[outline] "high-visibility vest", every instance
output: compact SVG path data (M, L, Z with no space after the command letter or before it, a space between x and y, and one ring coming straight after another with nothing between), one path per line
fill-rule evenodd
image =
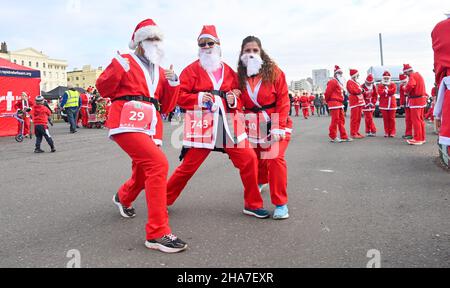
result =
M64 107L64 108L68 108L77 107L79 106L79 102L80 94L78 91L67 90L69 91L66 92L68 96L68 99Z

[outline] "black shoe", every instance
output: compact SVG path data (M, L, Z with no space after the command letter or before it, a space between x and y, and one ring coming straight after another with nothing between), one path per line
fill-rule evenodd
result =
M54 148L52 148L51 153L55 153L56 151L56 149Z
M113 198L113 201L115 205L119 208L120 213L123 218L128 218L126 219L134 218L136 217L136 213L134 208L132 207L127 208L122 205L120 201L119 196L117 193Z
M151 240L146 241L145 246L149 249L154 250L158 250L165 253L178 253L183 251L187 249L188 245L177 237L177 236L171 234L163 237L163 238Z
M70 131L71 134L74 134L78 132L79 131L73 130L75 131Z
M41 149L35 149L34 153L39 154L44 153L46 152Z

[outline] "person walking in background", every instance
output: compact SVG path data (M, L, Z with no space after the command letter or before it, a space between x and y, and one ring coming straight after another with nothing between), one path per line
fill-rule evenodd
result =
M44 137L51 148L52 153L56 152L53 140L50 134L48 129L48 125L49 117L51 117L51 111L45 105L45 98L39 95L36 99L36 104L33 109L32 114L34 122L36 139L35 150L34 152L38 154L46 152L41 149L41 144Z
M380 97L380 102L379 106L382 113L384 122L385 138L394 138L396 135L396 118L397 104L395 95L397 90L396 84L392 82L392 77L389 71L384 71L382 82L378 86L378 93Z
M73 86L69 86L69 90L64 93L62 100L60 105L66 112L70 126L70 133L72 134L77 133L77 117L79 109L82 105L81 100L80 94Z
M321 109L322 103L320 98L318 94L315 97L314 102L314 106L316 110L317 116L320 117L323 115Z
M363 107L363 111L365 120L366 128L366 133L367 137L376 137L377 129L374 120L374 114L377 102L378 102L378 95L377 90L374 84L374 78L372 74L369 74L365 82L362 86L364 100L366 105Z
M306 121L309 117L310 103L310 101L309 97L308 97L306 92L305 91L301 97L300 96L300 101L304 118Z
M298 94L297 92L294 98L294 100L295 114L296 112L295 117L300 117L300 109L301 105L299 92Z
M314 103L315 99L315 96L311 94L309 97L310 106L311 112L311 116L315 116L315 107Z

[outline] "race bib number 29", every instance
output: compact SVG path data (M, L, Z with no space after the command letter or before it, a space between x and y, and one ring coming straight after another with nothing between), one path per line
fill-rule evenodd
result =
M123 107L121 114L121 118L120 125L121 128L128 128L148 130L152 129L152 124L155 119L155 109L153 105L145 103L135 101L131 101L126 103Z

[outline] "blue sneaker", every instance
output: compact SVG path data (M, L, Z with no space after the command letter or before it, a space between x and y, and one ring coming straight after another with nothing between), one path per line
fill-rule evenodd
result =
M289 218L289 210L287 205L283 205L285 206L277 206L277 207L274 213L273 218L275 220L284 220Z
M244 209L243 213L246 215L255 217L261 219L266 219L270 217L270 213L266 210L262 208L260 209L255 210L249 209Z

